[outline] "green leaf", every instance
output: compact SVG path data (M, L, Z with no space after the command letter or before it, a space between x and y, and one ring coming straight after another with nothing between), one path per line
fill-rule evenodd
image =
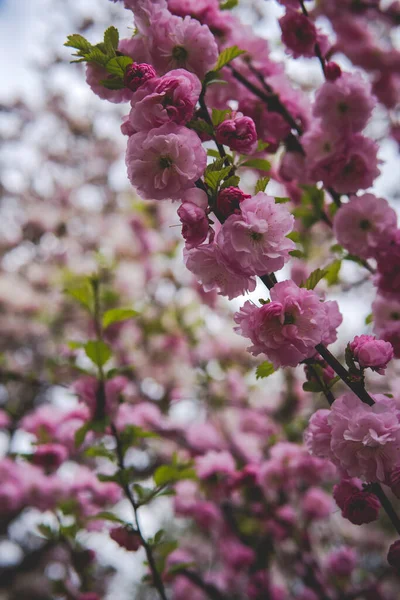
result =
M239 0L225 0L220 6L220 10L229 10L239 5Z
M219 110L214 108L212 110L212 122L214 126L215 127L216 127L221 123L224 121L226 116L231 113L230 109Z
M88 357L94 364L100 368L109 360L112 355L112 351L107 344L100 340L91 340L84 345L85 352Z
M111 26L105 31L104 36L104 44L108 55L115 56L115 52L118 48L119 38L119 32L115 27Z
M239 49L236 45L231 47L224 49L220 54L216 65L213 71L218 71L228 64L237 57L246 53L246 51Z
M255 158L251 159L249 159L244 162L240 164L240 167L248 167L253 168L264 171L269 171L271 167L271 165L269 161L265 159Z
M37 529L39 533L47 539L50 540L55 538L56 536L56 531L53 530L49 525L41 523L36 526Z
M257 366L256 373L256 379L266 378L273 374L275 372L275 368L272 363L266 361Z
M213 135L213 129L210 124L209 124L205 121L201 119L196 119L198 120L192 120L187 123L186 126L191 129L200 133L205 133L211 136ZM218 155L219 157L219 152Z
M299 232L297 231L293 231L288 234L287 235L286 237L296 243L298 243L301 241L301 237Z
M259 192L264 192L270 180L270 178L269 177L259 178L258 180L255 187L255 194L257 194Z
M304 383L302 387L304 391L313 392L322 392L321 387L319 383L315 381L308 381Z
M75 447L78 448L82 445L85 439L86 435L90 429L90 423L86 423L78 429L75 433L74 439Z
M344 250L342 246L339 244L335 244L331 246L330 249L331 252L336 253L342 254Z
M320 280L324 278L326 274L326 270L324 269L316 268L318 269L314 270L306 280L300 287L303 287L309 290L313 290L316 286Z
M258 152L260 152L264 150L269 147L270 144L267 142L261 141L263 140L258 140L257 149Z
M104 329L114 323L122 321L133 318L139 315L137 311L127 308L114 308L116 309L111 309L105 312L103 316L102 323Z
M106 64L106 68L108 72L119 77L119 78L123 79L126 69L133 61L132 57L124 56L117 56L110 59Z
M181 480L188 479L196 479L196 474L193 468L186 466L165 465L158 467L154 474L154 480L157 486L162 486L170 483L174 483Z
M93 446L91 447L86 449L84 454L88 457L92 458L97 457L107 458L112 461L116 460L115 459L115 452L106 448L102 446Z
M126 526L126 522L122 519L117 516L113 513L108 511L102 511L90 517L88 517L92 520L105 520L107 521L119 523Z
M219 171L224 167L224 163L225 161L223 157L218 156L215 161L214 161L206 167L205 173L207 174L208 173L214 171Z
M326 273L324 277L326 280L329 286L336 284L339 280L339 274L342 262L341 260L335 260L329 265L324 269Z
M87 280L83 282L76 283L68 286L63 291L77 301L86 309L90 312L92 311L93 297L93 293L92 288Z
M206 87L212 84L216 83L223 84L227 85L227 81L221 79L219 72L218 72L214 70L207 72L203 81L203 85Z
M276 204L280 204L290 202L290 198L286 197L275 197L275 202Z
M161 529L157 531L154 537L153 543L156 544L160 543L165 534L165 531L162 529Z
M231 166L229 166L219 171L211 171L205 174L205 183L213 190L217 190L220 184L223 179L228 176L231 170Z
M73 34L68 36L67 37L67 42L64 43L64 46L74 48L81 51L81 53L88 53L92 48L92 46L88 40L79 34Z
M168 575L175 575L182 571L182 570L186 570L191 568L196 567L196 563L192 562L183 562L179 563L175 563L168 571Z
M368 325L372 323L374 319L373 313L370 313L365 319L365 324Z
M101 66L105 67L107 64L109 60L109 56L103 52L100 48L96 47L92 47L91 51L85 55L85 60L88 62L93 62L100 65Z
M221 189L224 189L228 187L238 187L238 186L240 182L240 177L236 175L232 175L223 182L221 186Z
M207 156L210 156L215 158L219 158L220 156L218 150L211 149L207 149Z
M299 258L300 259L305 258L305 253L300 250L296 249L295 250L289 251L289 255L295 258Z

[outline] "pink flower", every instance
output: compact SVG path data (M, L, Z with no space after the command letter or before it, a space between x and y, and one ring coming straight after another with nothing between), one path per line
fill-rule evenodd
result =
M359 364L361 368L370 368L383 376L388 363L392 359L394 354L392 345L388 342L376 339L374 336L368 335L363 335L359 336L356 336L352 342L349 345L355 359Z
M335 485L333 489L333 496L339 508L343 510L345 505L347 501L354 493L362 490L362 483L360 479L354 478L350 479L346 478L341 480L340 483Z
M333 82L341 76L342 72L340 66L336 63L331 61L331 62L326 63L325 68L325 75L327 80L331 82Z
M387 560L390 566L391 566L397 570L400 570L400 540L397 540L390 546L387 557Z
M249 350L256 356L263 352L272 361L275 367L284 366L297 366L300 361L315 355L315 346L321 342L328 333L331 340L337 335L331 331L328 316L328 307L333 304L337 313L337 304L330 302L321 302L317 294L313 291L300 288L292 281L285 281L277 284L271 289L271 302L259 307L247 301L240 311L235 316L235 321L239 326L235 330L252 341L253 345Z
M128 170L128 176L133 186L137 188L139 194L146 199L179 199L186 190L192 187L194 183L204 172L207 160L206 153L196 133L184 127L169 123L159 128L137 133L129 138L126 156L126 163Z
M377 254L377 266L378 274L376 279L376 283L380 293L390 296L395 295L398 299L400 296L400 228L390 235L388 241L379 248Z
M326 568L332 577L349 577L357 565L357 555L354 549L345 546L332 551L328 556L326 563Z
M192 188L185 193L183 197L183 201L177 212L182 224L182 234L185 240L187 250L196 247L206 240L210 228L208 219L205 211L208 206L208 200L207 195L204 191L197 188Z
M332 499L328 494L319 488L314 487L308 489L304 495L302 501L302 511L306 518L313 520L327 518L332 512Z
M262 275L281 269L289 259L289 251L295 249L295 244L285 236L293 230L294 218L284 204L275 204L275 199L262 192L260 192L253 197L244 199L240 204L240 214L233 214L225 221L217 236L217 242L224 254L228 257L233 257L244 272L253 275Z
M130 530L122 526L111 529L109 534L111 539L115 541L118 545L126 549L126 550L135 552L141 547L142 543L139 534L132 530Z
M369 119L376 103L375 99L372 95L369 83L365 80L357 73L344 73L334 82L327 81L318 89L313 109L314 116L321 118L323 128L329 130L343 134L354 133L362 131Z
M377 497L372 493L365 491L358 491L349 496L344 505L342 512L342 516L348 519L352 524L361 525L375 521L379 517L380 503Z
M215 132L217 141L221 144L229 146L230 149L245 154L250 154L257 148L257 134L254 122L250 117L244 116L240 113L235 113L218 125Z
M250 198L251 196L243 192L240 188L230 186L223 189L219 192L217 199L217 206L218 210L224 217L228 217L232 214L240 214L240 205L246 198Z
M36 465L44 467L45 469L52 470L56 469L67 459L68 455L68 451L63 445L55 443L50 443L37 446L36 450L32 457L32 463Z
M219 5L218 0L168 0L168 8L172 13L183 17L188 15L202 21L206 17L208 12L219 10Z
M352 196L349 202L342 205L336 214L334 220L334 233L339 243L348 251L365 259L376 256L377 250L392 232L393 234L396 229L397 223L397 216L395 212L384 199L375 197L373 194L367 193L360 196Z
M218 56L218 48L213 35L208 27L189 17L183 18L171 15L168 19L153 20L151 27L151 46L152 62L159 73L165 73L171 69L182 68L195 73L200 79L215 66Z
M206 454L195 459L195 466L197 474L200 479L206 479L214 475L225 475L230 476L234 474L236 469L235 462L231 454L226 451L211 451Z
M134 92L145 83L156 76L156 72L152 66L146 63L140 63L134 62L128 66L125 72L124 79L124 83L127 88Z
M338 148L333 148L333 154L318 162L310 165L309 176L315 181L322 181L325 186L333 187L338 193L355 193L361 189L366 189L370 187L380 171L377 165L377 152L378 146L374 141L359 134L355 134L345 141L340 143Z
M90 63L88 62L86 66L86 81L96 95L102 99L108 100L113 103L117 103L126 102L130 100L132 96L132 90L125 88L115 90L109 89L100 83L102 80L106 80L112 78L112 75L103 67L94 63Z
M326 409L318 409L311 417L307 428L304 434L304 440L309 452L318 457L331 459L332 453L330 447L332 430L329 421L330 410Z
M300 56L311 57L315 56L315 45L317 41L317 31L312 21L306 16L296 11L289 8L286 13L279 21L282 32L282 40L292 55L296 58Z
M351 476L361 477L370 482L385 480L385 473L389 472L396 466L400 444L400 425L397 411L393 402L386 398L381 398L371 407L364 403L352 393L347 393L336 399L332 405L329 419L332 429L331 449L336 463Z
M186 266L196 277L202 284L205 291L217 290L219 294L224 295L231 299L243 294L248 291L254 291L256 284L255 278L250 275L243 273L239 265L224 255L219 247L216 243L210 243L188 251L184 251L184 258Z
M160 78L153 78L139 88L132 97L131 103L132 107L129 118L132 127L137 131L146 131L161 126L166 123L173 122L182 125L191 119L201 91L201 82L195 75L184 69L176 69Z

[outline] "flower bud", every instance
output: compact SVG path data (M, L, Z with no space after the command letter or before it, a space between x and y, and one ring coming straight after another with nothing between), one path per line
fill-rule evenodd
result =
M398 570L400 570L400 540L398 540L392 544L389 549L388 553L387 558L389 565Z
M257 134L254 121L250 117L237 113L236 115L232 115L233 118L226 119L216 127L216 138L217 142L228 146L233 150L237 151L244 154L250 154L256 149L257 141Z
M336 63L332 61L328 62L325 66L325 75L327 80L333 82L340 77L342 72L340 66Z
M154 68L150 65L146 63L138 63L132 62L126 69L124 77L124 85L131 90L135 91L143 84L156 76L156 72Z
M360 336L356 336L353 341L349 344L350 349L353 354L354 358L359 364L361 368L370 368L382 375L384 374L388 363L393 357L393 348L390 343L383 340L379 340L371 335L362 335Z
M110 534L110 538L114 540L118 545L126 549L126 550L135 552L140 548L142 543L140 537L138 533L122 526L111 529Z
M220 213L225 217L227 217L235 213L240 213L240 203L247 198L249 198L252 196L246 194L241 190L239 188L230 186L220 191L217 200L217 207Z
M377 497L372 493L364 491L359 491L351 495L347 500L342 511L342 515L352 523L358 525L369 523L374 521L379 517L380 503Z

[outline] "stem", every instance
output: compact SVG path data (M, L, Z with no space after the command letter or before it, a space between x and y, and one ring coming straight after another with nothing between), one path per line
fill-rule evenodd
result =
M137 534L139 535L142 545L145 550L147 559L152 576L154 586L157 590L159 595L162 600L167 600L164 584L156 565L151 546L147 542L142 532L138 515L138 507L129 485L124 483L122 487L125 493L126 497L130 503L133 509ZM121 471L125 470L124 460L124 456L118 432L114 424L112 422L111 428L112 433L116 441L116 450L118 461L118 465Z
M321 48L318 42L316 42L315 47L315 53L321 65L321 66L324 76L326 76L325 63L325 59L323 58ZM304 0L299 0L300 5L302 12L305 17L309 18L309 14L304 4Z
M320 377L318 372L314 367L312 363L307 363L308 368L314 377L317 381L321 388L330 405L332 405L335 400L335 399L332 392L327 387L325 383Z

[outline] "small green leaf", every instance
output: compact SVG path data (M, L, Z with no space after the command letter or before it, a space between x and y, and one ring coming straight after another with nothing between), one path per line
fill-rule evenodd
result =
M132 57L124 56L117 56L110 59L106 64L106 68L108 72L119 77L119 78L123 79L126 69L133 61Z
M231 166L229 166L219 171L211 171L205 174L205 183L213 190L217 190L220 184L223 179L228 176L231 170Z
M82 35L78 34L74 34L67 36L67 42L63 46L75 48L83 53L88 53L92 49L92 45Z
M224 189L228 187L238 187L238 186L240 182L240 177L236 175L233 175L226 179L221 186L221 189Z
M290 202L290 198L286 197L275 197L275 202L276 204L280 204Z
M72 297L77 301L85 308L91 313L93 302L93 292L89 283L86 279L84 282L80 282L76 284L72 284L65 288L65 293Z
M255 187L255 194L257 194L259 192L265 192L265 190L270 180L270 178L269 177L259 178L258 180Z
M75 447L78 448L82 445L85 439L86 435L90 429L90 423L86 423L78 429L75 433L74 439Z
M205 133L211 136L213 135L213 129L211 125L205 121L201 119L195 119L197 120L192 120L187 123L186 126L191 129L200 133Z
M257 366L256 373L256 379L266 378L273 374L275 372L275 368L272 363L266 361Z
M225 0L220 6L220 10L229 10L239 5L239 0Z
M253 168L264 171L269 171L271 167L271 166L270 162L264 159L256 158L252 158L254 159L249 159L244 162L240 164L240 167L248 167Z
M296 243L298 243L301 241L301 237L299 232L297 231L293 231L288 234L287 235L286 237Z
M168 571L168 575L174 575L178 574L183 570L185 570L196 567L196 563L192 562L183 562L181 563L175 563Z
M91 340L84 345L85 352L88 357L94 364L100 368L109 360L112 355L112 351L107 344L100 340Z
M365 319L365 324L368 325L372 323L374 319L373 313L370 313Z
M263 140L258 140L257 149L258 152L260 152L264 150L269 147L270 144L267 142L261 141Z
M237 57L246 53L246 51L239 49L236 45L231 47L224 49L220 54L216 65L213 71L218 71L228 64Z
M88 457L92 458L97 457L107 458L112 461L116 460L115 459L115 454L116 453L111 450L109 450L102 446L93 446L91 447L86 449L84 454Z
M305 258L305 253L300 250L294 249L296 250L289 251L289 255L295 258L299 258L300 259Z
M313 290L316 286L320 280L324 278L326 274L326 270L324 269L316 268L318 269L314 270L306 280L306 281L302 283L301 287L303 287L309 290Z
M231 113L230 109L219 110L214 108L212 110L212 122L214 126L215 127L216 127L224 121L226 116Z
M107 521L119 523L126 526L126 522L122 519L117 516L113 513L108 511L102 511L90 517L88 517L92 520L105 520Z
M101 66L105 67L109 60L109 56L103 52L100 48L96 47L92 47L91 51L85 55L85 60L88 62L93 62L100 65Z
M322 392L321 387L319 383L315 381L308 381L304 383L302 387L304 391L313 392Z
M329 265L324 269L326 273L324 277L326 280L329 286L336 284L339 280L339 274L342 262L341 260L335 260Z
M115 52L118 48L119 38L119 32L115 27L111 26L105 31L104 36L104 44L108 55L115 56Z
M154 480L157 486L162 486L170 483L174 483L181 480L188 479L196 479L196 474L193 468L185 466L165 465L158 467L154 474Z
M211 149L207 149L207 156L210 156L214 158L219 158L220 156L218 150Z
M118 308L114 309L111 309L105 312L103 316L102 323L104 329L114 323L122 321L133 318L139 315L137 311L127 308Z

